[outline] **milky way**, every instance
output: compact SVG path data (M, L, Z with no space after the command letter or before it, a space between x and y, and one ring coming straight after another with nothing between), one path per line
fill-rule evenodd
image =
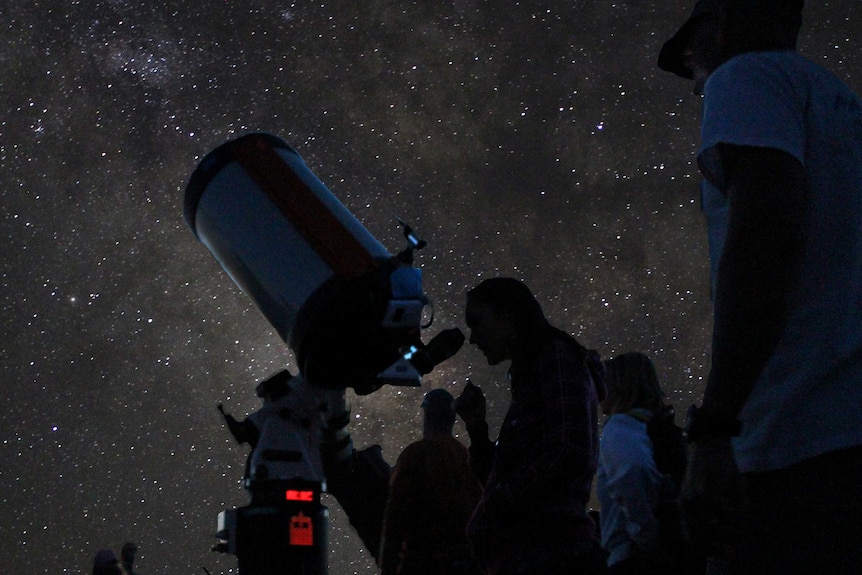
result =
M462 325L464 291L486 276L518 276L534 289L553 322L605 356L637 349L654 357L670 399L680 410L699 399L709 360L710 302L696 167L699 103L687 83L655 68L657 49L687 15L690 2L327 1L53 2L0 2L4 47L0 53L0 195L2 199L2 358L5 405L0 414L0 499L4 527L0 547L4 573L87 573L97 549L137 541L141 574L236 573L235 557L211 553L218 511L247 503L240 481L247 448L234 445L215 408L220 401L238 417L256 408L255 382L294 361L290 351L182 221L183 188L198 160L217 145L246 131L265 130L286 139L359 220L393 253L404 247L395 216L408 220L429 245L416 258L435 308L434 330ZM478 350L466 348L423 380L422 388L389 388L353 400L352 436L358 446L380 443L389 461L419 435L418 400L432 386L458 392L468 377L487 391L492 430L501 420L508 399L503 367L488 368ZM840 0L808 7L800 51L835 72L858 92L862 87L861 2ZM335 575L376 571L333 499L325 497L332 512L330 572Z

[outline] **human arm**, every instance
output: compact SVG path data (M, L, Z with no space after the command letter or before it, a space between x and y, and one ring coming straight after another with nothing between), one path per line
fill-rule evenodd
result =
M480 388L468 380L464 389L455 402L455 410L465 423L470 440L469 453L470 465L480 482L484 484L488 477L493 461L493 444L489 438L488 425L486 419L486 400Z
M802 252L807 198L804 168L795 158L777 149L720 144L718 148L726 180L725 192L729 203L728 230L719 264L715 294L712 363L702 405L693 418L692 432L700 424L690 450L688 470L682 494L691 536L704 542L722 542L733 528L729 518L738 504L737 470L730 443L731 430L754 386L776 347L786 322Z
M714 256L717 261L714 291L714 317L711 370L698 419L725 422L736 419L773 352L785 326L797 270L803 260L804 231L809 213L806 173L803 162L807 156L809 97L797 82L786 56L747 53L732 59L713 72L705 88L701 136L702 148L698 155L698 166L704 177L725 197L727 220L720 255Z
M721 144L719 149L726 176L729 207L728 231L718 269L715 302L711 369L701 409L713 419L736 419L776 346L786 322L798 266L802 258L806 205L806 185L804 168L795 158L777 149Z
M238 421L230 414L225 412L222 404L218 404L217 408L223 417L229 430L239 444L248 443L253 447L257 442L259 435L257 428L250 420L246 419L242 421Z

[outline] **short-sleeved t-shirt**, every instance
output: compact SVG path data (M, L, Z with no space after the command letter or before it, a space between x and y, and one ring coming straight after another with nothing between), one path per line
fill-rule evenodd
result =
M805 244L797 288L787 323L777 347L741 412L742 434L733 442L737 460L742 472L774 470L826 452L862 444L862 104L857 96L831 73L794 52L754 52L735 57L718 68L707 81L704 92L702 142L698 163L704 178L703 205L710 231L710 254L714 279L725 236L728 212L724 192L726 186L717 145L721 143L777 149L788 153L804 167L808 191Z

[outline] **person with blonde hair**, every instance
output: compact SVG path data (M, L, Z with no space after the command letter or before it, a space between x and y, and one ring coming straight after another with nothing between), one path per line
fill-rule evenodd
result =
M673 407L667 404L653 363L644 353L632 352L622 354L605 361L607 397L601 404L602 410L608 417L604 425L601 439L597 486L601 509L602 544L607 554L610 575L644 575L702 573L706 563L692 557L684 545L676 502L686 461L681 429L675 426Z

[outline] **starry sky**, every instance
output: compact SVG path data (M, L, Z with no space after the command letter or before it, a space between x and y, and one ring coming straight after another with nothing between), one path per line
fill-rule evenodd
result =
M0 1L0 199L3 408L0 412L0 507L4 525L0 551L6 573L88 574L96 550L134 540L140 547L137 565L143 574L236 573L235 557L211 553L218 511L248 502L240 481L247 448L235 445L215 409L218 402L239 417L259 407L254 384L284 366L294 369L293 354L185 225L182 218L184 184L202 156L229 138L254 130L273 132L297 149L312 170L393 254L405 247L395 216L408 221L429 244L416 258L437 314L425 340L444 327L461 326L465 291L486 277L509 275L523 279L536 293L552 321L604 356L638 349L654 358L668 396L681 412L700 397L709 359L710 311L705 237L695 163L700 103L687 83L655 68L657 50L689 13L691 1L414 1L370 0L153 2L52 0L27 2ZM458 394L468 377L487 391L492 431L499 425L508 401L504 366L489 368L478 350L467 347L424 379L421 389L387 387L368 396L352 397L352 434L357 447L379 443L389 461L420 435L419 402L424 391L439 386ZM861 1L809 2L799 50L862 91ZM332 498L324 496L331 513L330 574L375 573L375 567Z

